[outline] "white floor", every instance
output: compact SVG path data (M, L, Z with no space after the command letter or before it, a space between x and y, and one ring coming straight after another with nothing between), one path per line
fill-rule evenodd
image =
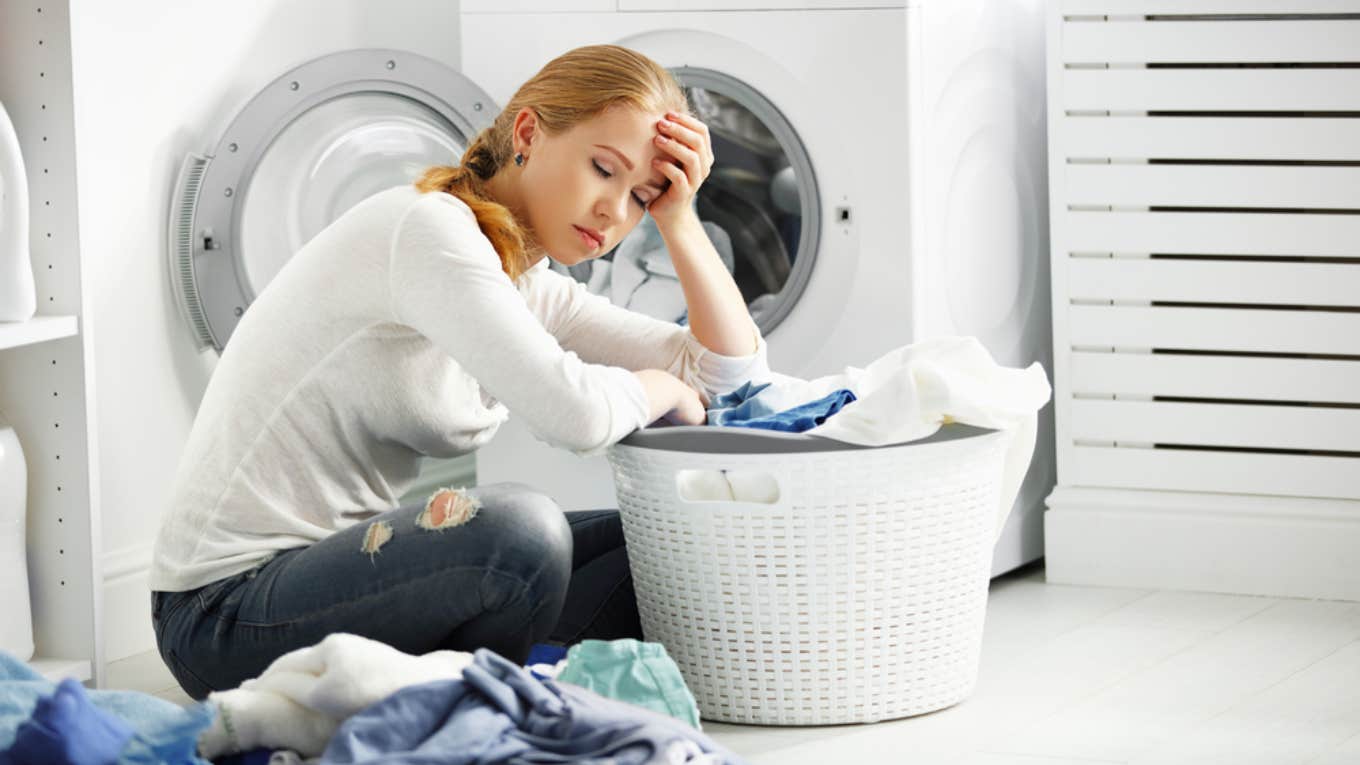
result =
M1360 603L1056 585L1045 583L1042 561L993 580L990 591L979 683L973 696L956 706L930 714L871 725L783 728L703 723L705 732L757 765L820 763L955 763L962 765L1078 765L1084 763L1195 763L1343 765L1360 762ZM109 686L147 691L183 704L192 703L174 684L154 651L111 664Z

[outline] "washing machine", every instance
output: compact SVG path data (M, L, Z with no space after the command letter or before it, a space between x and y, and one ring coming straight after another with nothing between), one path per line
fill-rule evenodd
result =
M776 3L753 0L578 0L570 2L463 0L460 69L502 104L545 63L569 49L588 44L616 43L645 53L678 77L697 116L709 126L717 161L695 200L697 210L766 338L772 370L808 379L866 365L892 348L937 335L976 335L1001 365L1022 367L1039 360L1050 371L1042 2L1038 0L792 0ZM606 458L583 458L539 442L513 415L476 455L477 482L521 481L534 485L569 510L618 507ZM665 286L664 258L643 258L657 238L645 221L599 261L562 269L628 308L684 323L672 298L633 304L639 282ZM1044 407L1032 466L995 550L993 574L1008 571L1042 555L1042 501L1055 482L1052 407ZM606 267L613 279L628 278L626 290L608 289L598 276Z
M276 72L216 131L213 144L183 158L167 230L169 284L199 346L221 351L250 303L303 244L358 201L389 186L410 182L428 165L453 163L521 83L555 55L580 45L610 41L636 48L674 71L713 135L717 162L696 206L766 337L774 370L806 378L863 365L890 349L935 334L974 334L1009 367L1052 358L1048 343L1041 20L1037 1L915 2L673 2L634 0L576 0L569 2L463 0L460 18L460 67L391 47L339 50ZM476 481L525 480L551 495L566 509L616 507L611 476L604 457L581 458L535 440L513 416L476 456ZM1045 408L1033 464L994 557L998 574L1041 555L1041 501L1053 484L1051 408ZM646 253L646 224L605 257L618 277L631 262L651 285L665 287L664 259L619 260L620 252ZM421 477L462 476L472 460L428 460ZM572 275L599 284L601 271Z

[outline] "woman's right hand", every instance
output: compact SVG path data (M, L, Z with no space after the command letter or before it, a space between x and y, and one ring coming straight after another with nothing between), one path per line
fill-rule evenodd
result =
M700 425L706 422L707 412L698 392L670 373L659 369L646 369L633 372L642 383L650 403L649 424L663 417L671 423L681 425Z

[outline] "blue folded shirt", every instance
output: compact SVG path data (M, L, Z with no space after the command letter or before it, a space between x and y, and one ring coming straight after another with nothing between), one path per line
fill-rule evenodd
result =
M761 399L760 393L768 388L772 383L756 385L749 381L732 392L718 396L711 403L707 411L707 421L708 425L756 428L792 432L802 432L814 428L839 411L847 404L857 399L850 389L839 389L819 399L777 412Z

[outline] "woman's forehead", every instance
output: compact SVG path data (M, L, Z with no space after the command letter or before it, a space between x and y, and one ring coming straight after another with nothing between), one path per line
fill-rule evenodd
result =
M635 141L639 139L649 141L654 132L654 125L665 117L665 112L650 113L630 106L616 106L608 109L583 125L598 138Z
M650 160L654 158L666 159L667 153L653 144L652 137L658 134L656 123L665 117L664 111L651 115L631 107L626 109L616 108L580 125L579 135L586 146L603 149L612 157L619 159L626 158L625 165L631 165L634 172L638 171L639 162L646 163L645 174L650 184L663 189L669 185L668 177L650 167Z

